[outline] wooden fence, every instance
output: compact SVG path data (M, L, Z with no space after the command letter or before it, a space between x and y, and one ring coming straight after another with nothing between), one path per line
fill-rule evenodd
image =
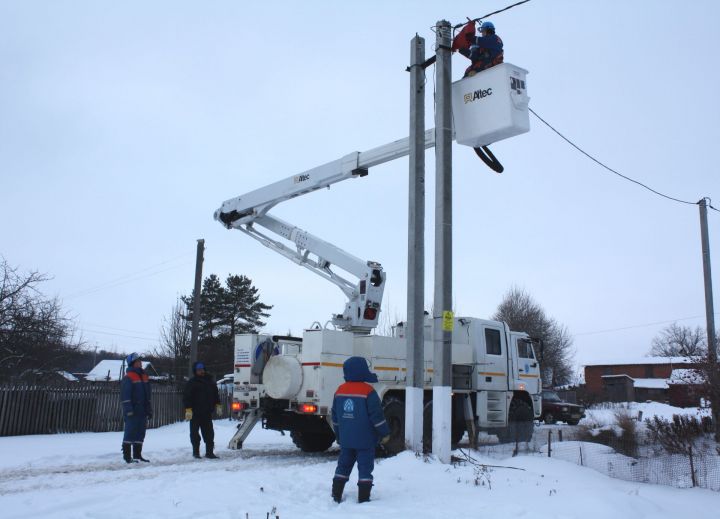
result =
M61 387L17 384L0 386L0 436L81 432L123 431L123 421L120 403L119 385L70 385ZM153 428L184 420L184 412L182 402L182 390L172 386L152 385L153 417L148 425ZM223 418L229 416L230 395L221 391L221 399L224 403L223 408Z

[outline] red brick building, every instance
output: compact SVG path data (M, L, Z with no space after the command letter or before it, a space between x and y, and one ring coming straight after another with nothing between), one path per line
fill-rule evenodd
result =
M684 357L646 357L633 360L615 361L584 366L586 390L590 399L598 401L640 401L651 400L665 402L679 406L695 406L699 400L692 383L680 383L677 376L673 376L673 371L683 370L685 372L696 367L692 360Z

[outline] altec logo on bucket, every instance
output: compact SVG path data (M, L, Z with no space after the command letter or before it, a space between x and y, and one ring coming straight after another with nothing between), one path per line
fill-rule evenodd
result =
M480 89L470 93L464 94L464 103L466 104L485 97L492 95L492 88L488 88L486 89Z

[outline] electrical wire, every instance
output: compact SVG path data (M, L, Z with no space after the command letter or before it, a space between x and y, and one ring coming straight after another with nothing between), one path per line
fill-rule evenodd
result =
M481 17L470 20L470 19L466 22L461 23L456 25L451 28L455 29L459 28L470 22L477 22L486 18L488 18L493 15L498 14L525 3L529 2L531 0L524 0L508 6L504 8L487 14Z
M70 299L90 294L104 290L149 277L171 270L185 266L193 262L186 262L159 270L153 270L159 267L186 257L191 253L187 253L159 263L119 277L105 282L95 286L86 288L64 296L64 299ZM155 271L144 274L142 274L150 270Z
M640 182L620 173L612 168L611 168L585 151L564 135L539 115L531 108L528 110L538 119L555 133L578 151L605 169L622 178L638 185L650 191L655 194L675 202L691 205L698 205L700 202L691 202L673 197L660 192Z
M572 334L572 337L588 335L594 335L614 332L647 327L671 323L696 319L701 319L705 317L704 315L697 315L699 316L694 316L675 319L655 322L642 324L632 325L617 328L601 330L589 332L584 332ZM716 313L716 315L720 315L720 313Z

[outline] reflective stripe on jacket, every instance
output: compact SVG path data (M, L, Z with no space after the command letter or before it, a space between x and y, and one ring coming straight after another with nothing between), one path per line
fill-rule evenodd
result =
M123 410L123 415L126 416L132 411L134 415L142 414L148 416L152 415L151 396L151 390L148 376L142 368L129 368L121 383L120 397Z

